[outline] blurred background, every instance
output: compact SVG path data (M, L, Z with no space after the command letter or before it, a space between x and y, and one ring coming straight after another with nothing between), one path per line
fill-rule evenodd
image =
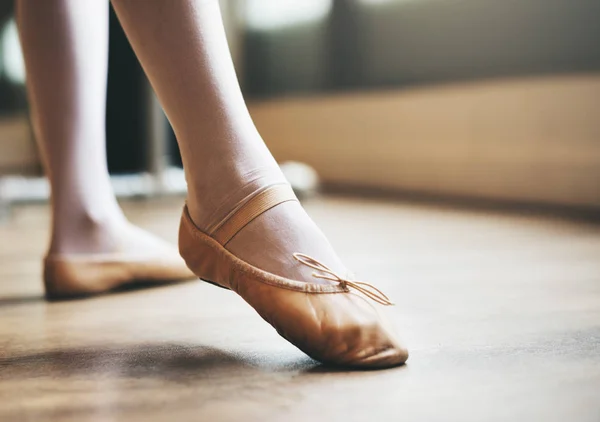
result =
M271 150L280 162L303 162L315 170L324 189L365 193L374 192L415 197L453 199L597 212L600 208L600 4L597 0L349 0L222 0L222 10L235 65L253 117ZM153 195L186 191L175 138L115 17L111 11L107 120L108 161L119 196ZM24 71L11 1L0 1L0 201L6 206L13 202L45 199L48 195L27 114ZM294 183L311 187L312 175L297 167L286 167Z

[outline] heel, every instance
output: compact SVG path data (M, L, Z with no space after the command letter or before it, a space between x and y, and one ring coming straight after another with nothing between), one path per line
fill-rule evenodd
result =
M98 280L99 270L93 266L70 262L48 256L44 261L43 278L45 289L45 294L48 299L56 299L78 297L85 296L97 293L106 288L106 280Z
M230 266L226 257L224 256L223 249L215 240L200 231L195 225L191 219L186 205L182 214L179 231L179 252L189 269L202 280L226 289L231 289L230 282Z

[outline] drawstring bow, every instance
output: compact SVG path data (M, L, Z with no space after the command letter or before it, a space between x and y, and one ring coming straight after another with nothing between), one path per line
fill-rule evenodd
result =
M352 281L340 276L324 264L309 256L301 253L294 253L293 255L296 260L305 265L318 271L311 273L313 277L337 282L343 288L348 290L351 288L361 293L365 296L376 302L386 306L394 305L392 301L381 291L369 283L357 281Z

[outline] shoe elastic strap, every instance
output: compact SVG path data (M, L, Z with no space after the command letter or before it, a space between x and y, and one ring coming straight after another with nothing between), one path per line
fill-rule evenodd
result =
M277 184L269 187L261 191L246 202L227 219L211 236L224 246L242 229L253 220L266 211L282 203L290 201L298 201L290 185L286 184Z

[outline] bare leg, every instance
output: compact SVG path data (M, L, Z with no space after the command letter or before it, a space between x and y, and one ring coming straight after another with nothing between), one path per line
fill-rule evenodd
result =
M189 189L188 208L192 223L184 213L180 234L180 247L187 261L199 276L235 291L284 337L314 358L329 363L376 368L395 366L406 361L408 354L386 320L367 299L386 305L391 304L383 293L368 284L343 279L347 273L324 236L296 201L287 201L270 208L269 195L285 186L275 187L253 201L242 204L248 213L236 214L225 223L224 237L214 236L210 229L244 198L261 187L284 180L274 160L254 127L241 95L229 54L217 0L112 0L119 18L174 127L182 154ZM313 283L318 281L313 275L325 277L324 286L308 285L275 277L272 273L291 279ZM337 275L305 255L295 255L305 266L293 259L296 251L314 257L342 276ZM310 294L316 292L336 292L344 294ZM234 235L228 242L229 229Z
M84 252L98 252L111 248L111 237L101 227L123 218L112 191L106 165L105 144L105 108L108 49L108 4L103 0L49 0L41 2L34 0L17 0L17 15L27 70L27 80L34 127L52 190L53 210L51 251L61 253Z
M50 180L52 195L52 232L49 255L96 254L132 251L150 251L165 248L164 242L133 226L127 222L113 194L107 169L105 147L105 111L108 47L108 2L104 0L17 0L17 17L27 70L27 83L34 129L41 152L46 172Z
M245 105L234 70L225 37L217 0L154 0L150 2L131 0L112 0L121 22L175 130L182 154L189 191L188 205L192 218L197 226L205 231L222 219L241 200L262 186L284 180L277 165L256 129ZM260 216L240 232L227 246L235 255L267 271L294 278L315 281L303 267L289 265L292 253L301 251L316 257L337 270L343 268L324 236L298 203L290 202L279 206Z

